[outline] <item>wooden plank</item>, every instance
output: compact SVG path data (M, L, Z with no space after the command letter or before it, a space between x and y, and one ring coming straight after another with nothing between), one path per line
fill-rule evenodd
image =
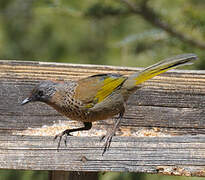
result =
M50 171L49 176L49 180L69 180L69 172L61 171Z
M103 157L102 154L103 143L100 143L98 137L106 133L106 129L112 128L112 119L95 123L92 130L88 132L75 133L76 137L70 137L68 147L61 146L60 152L55 151L57 143L52 141L53 136L65 129L80 126L79 122L70 121L45 104L41 103L28 104L27 106L20 106L20 102L26 97L35 84L42 80L60 80L77 79L99 73L119 73L127 75L139 69L107 66L64 64L52 63L9 61L0 61L0 168L17 169L80 171L125 171L158 173L195 176L204 176L205 164L205 100L205 71L183 71L177 70L165 73L146 82L142 88L137 91L130 99L127 104L125 116L121 124L121 127L113 141L111 148Z
M78 172L74 171L70 172L62 171L50 171L49 180L98 180L98 172L80 172L82 171Z
M1 139L0 167L8 169L21 169L44 170L82 171L118 171L141 172L158 173L158 172L167 174L170 168L170 173L179 173L180 176L185 172L190 175L199 175L204 176L205 152L205 136L191 136L161 137L114 137L110 150L102 157L103 143L100 143L98 137L70 137L67 149L63 145L59 153L56 149L51 137L27 136L22 137L18 136L2 136ZM181 168L184 171L180 173ZM174 169L179 169L174 171Z
M75 172L70 172L69 175L68 180L98 180L98 173L96 172L77 172L73 171Z

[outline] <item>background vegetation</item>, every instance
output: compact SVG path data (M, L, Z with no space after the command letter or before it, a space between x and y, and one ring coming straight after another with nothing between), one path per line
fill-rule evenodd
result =
M187 68L201 69L205 69L205 17L205 0L155 0L98 0L37 0L0 0L0 59L10 59L47 61L89 64L100 64L124 66L147 66L164 58L183 53L196 53L200 59L196 64ZM139 179L144 180L148 179L181 180L187 178L183 177L162 176L128 173L108 173L99 176L101 180L127 179L125 180ZM46 179L48 172L30 171L12 171L0 170L0 179L33 179Z

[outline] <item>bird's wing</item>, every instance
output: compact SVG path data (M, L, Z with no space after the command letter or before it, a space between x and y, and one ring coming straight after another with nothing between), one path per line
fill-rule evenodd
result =
M76 87L75 94L75 99L80 100L83 104L84 106L88 108L92 107L96 104L102 101L108 96L116 89L122 85L123 83L127 78L121 75L117 74L100 74L92 76L79 80L78 82L78 86Z

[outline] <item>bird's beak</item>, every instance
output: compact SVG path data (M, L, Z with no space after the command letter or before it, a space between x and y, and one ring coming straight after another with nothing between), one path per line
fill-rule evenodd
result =
M32 101L32 98L29 98L29 97L25 99L21 102L21 105L24 105Z

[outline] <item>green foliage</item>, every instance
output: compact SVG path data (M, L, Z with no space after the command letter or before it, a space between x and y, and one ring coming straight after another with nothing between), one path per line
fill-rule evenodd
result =
M204 54L203 50L181 41L177 38L169 35L161 29L157 29L138 15L133 15L129 10L126 5L118 1L111 0L99 1L92 0L86 1L80 0L76 1L56 0L41 0L37 1L29 0L13 0L15 1L2 0L0 4L2 10L0 14L0 59L10 59L33 60L78 63L104 64L128 66L147 66L163 58L186 52L192 52L197 53L203 60ZM157 1L148 1L148 5L151 7L176 29L196 39L203 40L205 27L203 6L205 6L202 0L197 3L192 0L181 0L167 1L159 0ZM194 66L200 69L205 68L203 61ZM137 1L136 6L142 1Z
M177 176L160 175L145 174L141 173L121 173L114 172L110 173L100 174L99 179L100 180L204 180L204 178L195 177L189 178L191 177Z
M0 170L0 179L5 180L15 180L13 179L18 180L47 180L48 178L48 171L31 171L15 170Z
M89 8L86 10L85 15L92 18L96 18L100 19L101 18L105 18L107 16L109 17L116 16L114 17L119 16L123 16L129 14L129 11L126 9L122 7L114 7L101 2L97 2L97 3L93 5Z

